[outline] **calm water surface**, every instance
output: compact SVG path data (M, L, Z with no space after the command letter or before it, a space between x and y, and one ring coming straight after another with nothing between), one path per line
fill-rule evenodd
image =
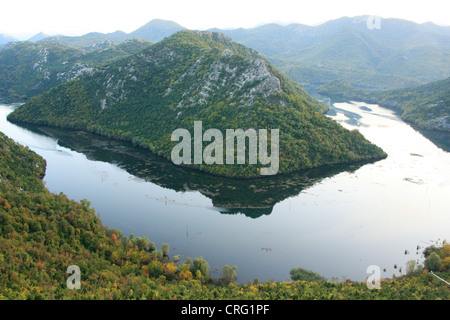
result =
M450 154L437 146L396 116L394 112L375 105L353 102L335 104L328 115L350 129L358 129L371 141L383 148L389 154L387 159L368 164L308 171L292 175L253 181L240 181L212 177L180 168L128 144L85 133L45 128L24 128L7 122L6 115L13 110L13 106L0 105L0 131L20 143L28 146L47 160L47 171L44 180L48 189L55 193L63 192L73 200L89 199L100 215L103 224L120 229L125 235L146 236L159 247L164 243L170 243L170 255L181 254L182 258L202 256L210 265L213 276L219 277L221 267L226 264L238 266L238 282L243 283L254 279L282 281L288 279L290 268L301 267L315 271L329 278L365 280L368 265L375 264L386 270L381 274L386 279L405 271L406 261L420 259L421 249L432 241L450 239ZM448 135L440 138L448 143Z

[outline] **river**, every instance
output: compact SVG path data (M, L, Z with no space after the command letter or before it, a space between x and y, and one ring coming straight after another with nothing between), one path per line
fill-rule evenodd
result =
M347 128L360 130L367 138L389 153L386 159L371 163L312 170L292 175L247 181L219 178L180 168L130 144L86 133L49 128L23 127L8 123L6 116L15 106L0 105L0 131L16 141L27 146L47 160L47 170L44 179L47 188L54 193L63 192L73 200L89 199L105 225L120 229L125 235L146 236L160 248L163 243L170 243L170 256L180 254L182 262L188 255L192 258L201 256L210 263L212 277L220 277L222 265L237 265L238 282L245 283L254 279L282 281L288 279L290 269L300 267L314 271L330 279L365 281L368 265L379 265L384 279L404 273L407 260L420 260L424 246L450 238L450 153L438 147L419 132L404 122L391 110L359 102L334 103L328 114Z

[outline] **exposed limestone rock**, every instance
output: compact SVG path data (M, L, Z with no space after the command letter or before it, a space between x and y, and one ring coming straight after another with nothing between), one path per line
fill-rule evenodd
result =
M450 130L450 116L446 115L448 116L445 116L433 119L426 122L426 125L432 128L439 130L446 130L446 131Z

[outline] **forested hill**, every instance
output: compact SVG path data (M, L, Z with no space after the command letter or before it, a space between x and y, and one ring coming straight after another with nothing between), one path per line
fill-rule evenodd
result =
M222 131L225 138L225 129L280 129L280 162L278 174L319 166L381 158L386 156L382 150L368 141L357 131L349 131L322 114L327 107L313 98L295 83L281 73L256 51L234 42L220 33L189 31L181 31L141 52L104 66L50 90L32 99L9 115L8 119L13 121L82 129L131 141L168 159L176 142L171 141L171 133L178 128L186 128L192 133L194 121L203 121L203 129L216 128ZM244 177L259 176L260 162L256 165L192 165L194 168L221 175L233 177Z
M364 101L399 110L403 119L408 122L425 129L429 129L450 132L450 77L444 80L432 82L424 85L402 89L377 92L370 92L360 89L355 88L346 80L340 79L319 88L320 93L327 96L338 99L348 99Z
M30 98L68 80L75 78L84 73L90 73L95 66L128 56L148 47L152 44L144 40L131 39L116 45L107 42L97 45L96 50L87 51L71 47L62 43L56 39L49 38L36 42L15 42L7 44L0 49L0 102L13 103L25 101Z
M387 91L374 94L374 99L381 105L400 109L402 112L402 118L409 122L424 128L450 132L450 78L430 83L422 86L396 90Z

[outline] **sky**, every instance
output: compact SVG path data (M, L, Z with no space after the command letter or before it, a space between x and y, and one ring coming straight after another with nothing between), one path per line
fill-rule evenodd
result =
M372 15L384 18L398 18L421 23L430 21L442 25L450 25L450 0L370 0L269 0L158 0L121 0L69 0L8 0L0 3L0 32L24 40L41 31L48 34L81 35L92 31L106 33L121 30L128 33L133 31L153 19L172 20L189 29L205 30L211 28L249 28L266 23L300 23L308 25L315 25L345 16Z

